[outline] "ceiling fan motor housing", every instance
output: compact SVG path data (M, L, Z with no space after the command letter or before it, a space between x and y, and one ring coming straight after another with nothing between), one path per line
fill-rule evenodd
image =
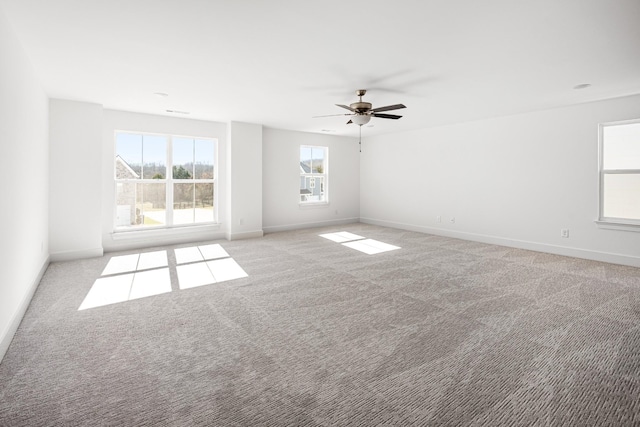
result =
M356 102L351 104L350 103L350 107L358 113L365 113L372 109L372 104L368 102Z

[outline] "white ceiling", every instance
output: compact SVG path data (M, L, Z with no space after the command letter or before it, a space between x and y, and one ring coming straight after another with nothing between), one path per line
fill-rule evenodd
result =
M0 7L30 57L49 97L100 103L106 108L168 115L167 109L189 111L186 117L218 121L245 121L277 128L314 132L330 129L339 135L357 135L357 125L346 125L346 117L315 118L311 116L348 112L333 105L356 102L355 89L369 89L364 99L378 106L404 102L408 109L391 112L405 116L399 120L372 119L373 127L363 127L363 134L384 133L485 118L640 93L640 0L429 0L347 0L300 1L289 0L0 0ZM591 83L589 89L575 90L576 84ZM170 94L165 99L154 95L156 91Z

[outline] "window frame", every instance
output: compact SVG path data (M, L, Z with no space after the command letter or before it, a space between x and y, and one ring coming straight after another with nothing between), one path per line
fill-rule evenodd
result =
M632 119L628 120L602 123L598 124L598 179L599 183L598 188L598 218L595 222L600 228L633 231L640 232L640 219L613 217L604 216L605 182L605 176L610 175L640 175L640 169L604 169L604 150L605 146L604 135L605 128L609 127L633 124L640 124L640 119Z
M320 183L323 200L309 200L303 201L299 192L298 195L298 204L302 207L328 205L329 203L329 186L328 184L329 176L328 172L329 168L329 147L325 146L321 146L301 144L298 148L298 159L300 159L300 153L303 148L316 149L322 149L324 152L323 169L323 173L313 173L312 169L310 173L300 172L298 178L299 180L304 177L304 179L309 178L322 177L322 182ZM300 166L300 160L297 166ZM317 185L315 181L313 185Z
M112 201L113 205L112 224L114 233L129 233L180 228L189 228L215 225L219 225L218 204L218 176L219 142L218 138L136 131L118 129L114 131L112 174L114 192ZM166 138L166 167L165 178L160 179L148 178L133 179L135 178L120 179L116 178L117 140L118 134L125 134L145 136L154 136ZM155 225L137 225L121 226L117 225L118 209L118 184L148 184L150 183L165 184L165 202L166 206L165 215L165 224ZM173 178L173 138L213 141L213 179L179 179ZM181 183L191 183L195 185L200 183L213 184L213 221L197 222L185 224L174 224L174 196L173 185Z

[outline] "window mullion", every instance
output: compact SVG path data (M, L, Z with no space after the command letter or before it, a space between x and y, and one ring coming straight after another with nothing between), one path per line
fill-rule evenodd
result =
M195 172L196 146L195 138L192 143L192 173L191 177L192 181L192 190L191 194L192 202L192 222L195 223L195 213L196 203L195 192L196 194L195 187L195 180L196 176Z
M173 137L169 135L168 139L166 156L167 162L166 196L166 222L168 226L172 226L174 222L173 213L173 169L173 160L172 156L173 150L172 148L173 144Z

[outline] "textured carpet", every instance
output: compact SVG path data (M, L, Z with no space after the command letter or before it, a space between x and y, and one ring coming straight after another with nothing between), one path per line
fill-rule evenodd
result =
M640 425L640 269L360 224L355 225L272 234L261 239L229 242L218 241L249 277L188 289L179 289L173 247L167 248L172 292L85 310L77 310L112 256L51 264L0 367L0 426L107 425L183 426L188 425L595 425ZM402 248L370 256L317 235L336 231L347 231Z

